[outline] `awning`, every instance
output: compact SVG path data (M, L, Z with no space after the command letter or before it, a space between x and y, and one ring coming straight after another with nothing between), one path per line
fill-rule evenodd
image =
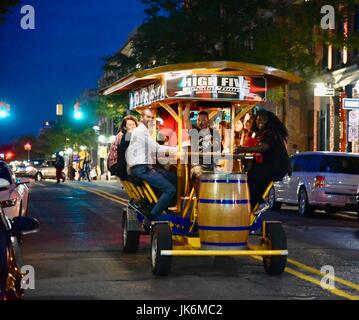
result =
M356 64L351 66L337 70L332 72L333 80L334 78L334 87L336 88L340 87L344 87L351 84L355 84L359 79L359 72L358 65Z
M232 73L236 75L257 76L262 76L266 78L268 83L268 88L283 85L290 83L297 83L303 81L300 77L291 73L268 66L258 65L253 64L227 61L213 61L209 62L187 63L163 66L151 69L135 72L126 76L100 91L104 95L108 95L120 92L133 90L151 83L167 74L175 72L190 72L200 74L204 72L217 74L226 73Z

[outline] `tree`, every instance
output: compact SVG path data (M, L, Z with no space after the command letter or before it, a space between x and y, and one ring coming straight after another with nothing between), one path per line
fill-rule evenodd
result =
M5 15L11 10L8 10L12 7L17 5L21 1L17 0L1 0L0 7L0 25L5 23Z
M96 136L94 131L87 123L81 124L74 124L73 120L69 117L64 117L56 123L53 127L48 129L39 136L37 140L37 144L39 149L44 157L50 157L58 151L64 150L70 148L77 150L79 149L81 145L87 146L89 148L95 147L96 143Z
M306 78L314 76L320 69L315 58L314 49L321 36L327 44L329 42L340 49L345 45L350 49L358 48L358 35L353 35L349 40L332 34L330 38L327 31L314 32L315 28L320 30L320 21L323 16L320 12L323 5L331 5L341 9L336 11L336 19L338 23L349 12L353 11L356 0L346 0L344 6L338 6L344 1L332 0L294 1L244 0L197 0L193 1L173 0L142 0L146 7L146 18L133 37L133 56L125 57L118 54L107 61L106 68L117 71L124 76L129 71L174 63L186 62L220 60L238 61L268 65L297 73Z

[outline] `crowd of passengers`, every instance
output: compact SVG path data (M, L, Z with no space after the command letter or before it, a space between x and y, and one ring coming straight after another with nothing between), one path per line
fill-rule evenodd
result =
M153 130L155 121L153 109L142 109L140 121L134 116L126 116L123 120L109 154L108 167L122 180L128 180L130 176L141 181L145 180L152 187L160 192L157 204L144 213L149 220L160 220L162 212L166 212L169 206L175 204L177 181L176 173L165 165L158 165L158 154L169 154L178 155L177 136L175 131L165 127L162 119L156 119L156 139L153 139ZM251 208L255 208L258 203L256 214L266 209L268 205L262 197L264 191L271 181L279 181L290 171L289 159L285 144L288 137L288 132L286 128L276 115L269 111L262 109L252 113L248 113L241 119L236 122L233 129L234 145L234 154L253 153L254 159L245 163L245 170L248 174ZM230 152L231 128L228 122L222 121L215 127L210 120L209 114L205 111L199 111L195 124L191 123L190 103L187 103L183 113L183 139L182 143L183 151L190 151L198 156L190 157L191 177L197 196L199 192L200 177L206 172L214 172L220 168L217 160L213 157L207 157L207 152L217 152L226 154ZM234 166L233 171L239 170ZM235 160L233 164L239 164Z

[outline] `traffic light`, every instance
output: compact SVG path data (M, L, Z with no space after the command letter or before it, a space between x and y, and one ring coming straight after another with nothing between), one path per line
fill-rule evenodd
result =
M10 114L10 105L2 101L0 101L0 118L4 118L9 116Z
M12 160L14 156L15 155L11 152L7 152L5 155L5 160L8 161Z
M74 118L77 120L81 120L83 118L83 114L80 108L80 104L77 102L74 106Z

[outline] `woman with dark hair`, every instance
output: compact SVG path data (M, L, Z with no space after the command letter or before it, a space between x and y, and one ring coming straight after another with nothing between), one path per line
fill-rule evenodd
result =
M118 156L122 157L121 155L123 154L123 160L125 156L125 150L129 144L130 138L125 134L132 132L138 125L137 119L133 116L129 115L124 117L122 121L115 139L111 145L107 163L108 169L112 175L120 176L118 177L125 179L127 175L126 169L120 165L120 160Z
M290 170L290 163L285 144L288 138L288 132L286 128L276 115L269 111L261 110L256 113L256 123L257 129L256 136L258 144L254 146L240 147L236 148L236 153L259 153L263 156L260 162L254 161L252 166L248 172L248 180L251 198L252 210L258 202L259 206L258 213L270 207L264 201L262 197L263 193L270 182L281 180Z

